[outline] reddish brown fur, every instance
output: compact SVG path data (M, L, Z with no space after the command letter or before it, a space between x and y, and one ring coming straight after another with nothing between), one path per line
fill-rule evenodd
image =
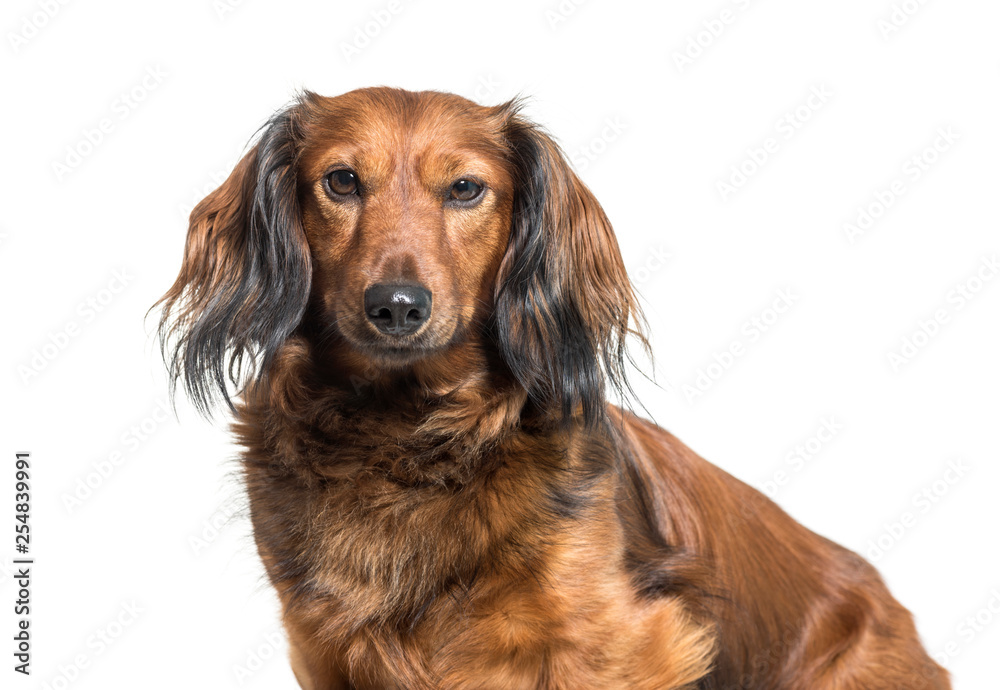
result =
M289 115L295 142L293 170L299 226L283 229L289 260L304 260L308 291L294 329L246 384L237 419L257 546L282 602L296 676L304 689L535 688L759 688L853 690L950 687L945 673L923 652L909 613L893 599L874 570L856 555L806 530L757 492L696 456L666 431L612 406L595 422L585 415L586 395L577 396L566 415L543 377L554 373L586 377L594 372L563 370L551 359L556 331L539 330L538 322L574 321L615 379L615 349L638 310L610 226L600 207L546 136L529 132L548 165L543 215L547 265L500 336L494 327L498 296L520 268L511 217L527 183L511 152L514 127L528 127L510 105L487 109L447 94L367 88L332 99L307 94ZM251 179L265 152L254 152L194 211L182 274L166 298L167 334L189 334L219 296L238 294L232 279L254 272L239 256L255 247L241 236ZM407 347L391 348L367 326L362 299L366 286L384 280L418 281L435 295L432 319ZM364 201L336 202L323 190L322 179L333 164L349 166L365 184ZM472 173L486 182L487 194L478 206L457 210L441 203L453 180ZM226 327L260 323L251 306L232 305ZM515 364L497 343L502 338L517 345L531 362ZM181 366L199 366L188 352Z

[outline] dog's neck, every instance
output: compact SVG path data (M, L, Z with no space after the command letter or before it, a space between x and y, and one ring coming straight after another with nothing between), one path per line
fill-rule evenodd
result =
M380 471L407 485L461 483L469 474L482 472L492 450L513 434L552 426L550 418L534 409L521 387L493 373L479 360L478 366L423 368L404 376L335 366L317 356L315 348L303 338L290 338L269 367L268 373L255 388L246 392L237 415L236 431L248 447L266 448L274 461L303 476L313 474L325 480L346 479L359 472ZM483 356L473 347L454 355L467 360Z

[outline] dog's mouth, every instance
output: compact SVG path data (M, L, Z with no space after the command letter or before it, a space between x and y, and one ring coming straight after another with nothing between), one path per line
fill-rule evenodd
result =
M437 345L429 342L427 338L411 337L411 338L389 341L379 338L375 338L355 345L364 355L385 365L400 367L404 367L415 363L445 349L446 344Z
M356 353L379 367L396 370L408 368L448 349L458 336L459 329L449 327L443 318L440 324L432 318L411 332L389 326L384 329L375 328L371 322L349 317L334 320L335 328L340 334L347 346Z

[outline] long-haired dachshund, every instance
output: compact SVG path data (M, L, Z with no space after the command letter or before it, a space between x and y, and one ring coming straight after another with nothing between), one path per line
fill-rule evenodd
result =
M308 93L272 118L226 182L193 209L180 276L164 297L160 335L171 374L204 412L221 403L234 409L258 552L281 599L295 676L304 689L699 689L906 690L949 688L948 676L923 650L910 615L889 593L876 571L859 557L802 527L760 494L697 456L666 431L606 402L606 392L626 392L627 338L640 335L641 316L608 218L549 137L519 114L516 103L485 108L455 95L371 87L329 99Z

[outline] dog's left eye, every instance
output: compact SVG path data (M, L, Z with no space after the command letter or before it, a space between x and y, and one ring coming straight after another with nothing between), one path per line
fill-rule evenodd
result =
M460 179L451 186L450 198L459 201L470 201L476 198L482 193L483 187L475 181L468 179Z
M330 190L335 194L341 196L353 195L358 193L358 183L357 176L352 172L348 170L337 170L327 175L327 184Z

